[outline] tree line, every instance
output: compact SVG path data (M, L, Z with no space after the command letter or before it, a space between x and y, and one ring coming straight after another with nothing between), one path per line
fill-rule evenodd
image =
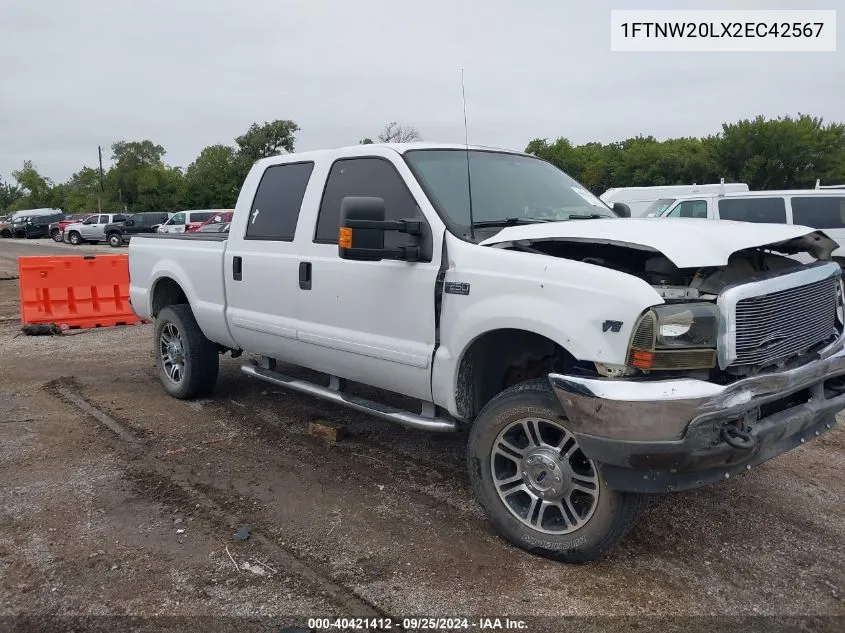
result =
M802 114L768 119L761 116L723 125L720 133L702 138L686 137L660 141L651 136L639 136L619 142L575 144L565 137L531 140L525 151L554 163L598 195L611 187L664 185L718 182L722 176L728 182L744 182L754 189L809 188L819 179L824 183L845 184L845 125ZM40 173L33 161L25 161L20 169L12 172L13 183L0 178L0 213L39 207L59 208L69 214L97 211L175 211L192 208L233 208L242 182L253 163L260 158L293 151L299 126L292 120L278 120L253 124L230 145L222 144L206 146L186 169L164 163L165 148L150 140L115 142L111 147L111 166L101 173L96 167L84 166L63 183L55 183ZM389 122L377 137L379 142L404 142L422 140L418 129ZM373 143L369 137L359 143Z

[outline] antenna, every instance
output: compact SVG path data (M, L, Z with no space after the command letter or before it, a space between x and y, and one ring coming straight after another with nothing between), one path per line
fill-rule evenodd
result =
M466 108L466 101L464 77L464 69L461 68L462 99L463 103L463 111L465 135L466 162L467 170L468 196L470 231L470 239L474 239L474 226L472 192L470 162L470 154L468 142L468 130Z

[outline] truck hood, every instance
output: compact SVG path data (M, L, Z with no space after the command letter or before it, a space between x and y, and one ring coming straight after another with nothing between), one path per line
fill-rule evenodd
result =
M838 244L822 232L803 226L685 218L613 218L611 219L573 220L507 227L492 237L482 241L479 245L503 248L517 242L562 241L573 241L602 244L611 244L660 252L679 268L727 266L729 257L738 251L762 246L787 255L807 252L817 259L828 260Z

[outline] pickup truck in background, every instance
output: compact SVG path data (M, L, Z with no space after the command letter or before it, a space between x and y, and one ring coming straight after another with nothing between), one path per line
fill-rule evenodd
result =
M718 482L749 469L828 431L845 405L845 313L840 267L829 259L836 244L822 232L799 226L681 219L675 221L623 218L553 165L529 155L503 150L438 144L372 145L276 156L255 162L242 187L228 234L140 235L129 244L130 299L137 316L155 320L155 355L163 388L177 399L209 395L216 384L220 353L256 355L241 371L268 383L335 402L409 427L432 431L469 430L467 464L475 496L500 535L526 550L568 562L588 561L609 552L634 524L645 494L686 490ZM404 395L417 404L404 410L355 395L349 381ZM310 382L284 374L277 361L322 372L326 380Z
M111 247L117 248L129 242L133 236L143 233L156 233L159 226L163 223L167 221L172 214L165 212L142 212L126 216L125 219L106 225L103 230L107 241Z

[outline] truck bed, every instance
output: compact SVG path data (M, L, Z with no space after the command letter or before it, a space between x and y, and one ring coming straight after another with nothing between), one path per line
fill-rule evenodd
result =
M225 345L234 345L226 323L226 299L224 283L224 256L226 248L226 234L146 234L133 237L129 244L130 297L133 310L141 319L149 319L155 315L154 298L158 280L163 278L180 279L181 288L193 309L194 315L204 334L210 339Z

